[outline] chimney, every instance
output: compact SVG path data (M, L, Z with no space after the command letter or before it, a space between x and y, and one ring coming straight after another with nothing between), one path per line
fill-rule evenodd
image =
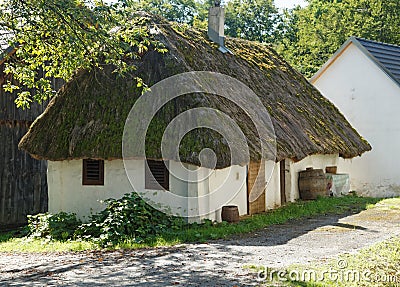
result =
M228 52L232 54L232 53L229 49L225 47L224 42L225 37L224 36L224 8L220 6L220 1L215 1L215 6L209 8L208 21L208 35L209 39L216 43L220 45L219 49L222 53L226 53Z

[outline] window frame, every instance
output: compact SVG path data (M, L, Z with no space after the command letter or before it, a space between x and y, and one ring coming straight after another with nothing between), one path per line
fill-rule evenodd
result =
M100 186L104 186L104 160L87 159L83 159L82 164L82 185L86 185L91 186L96 185ZM94 161L99 163L99 165L98 170L95 171L99 173L99 177L98 179L94 179L88 178L88 171L89 173L88 167L88 163L90 162L94 162Z
M169 172L168 168L169 162L167 161L163 161L151 160L147 159L145 162L145 189L170 191L169 180ZM161 169L162 173L163 171L163 176L162 181L158 176L154 175L154 170L156 169L159 173ZM151 179L150 172L153 177ZM154 178L156 182L153 181L153 178Z

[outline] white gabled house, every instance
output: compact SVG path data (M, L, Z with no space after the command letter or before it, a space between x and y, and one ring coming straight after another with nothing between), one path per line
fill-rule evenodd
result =
M134 62L136 66L135 74L122 77L115 75L113 67L105 66L103 70L81 71L54 97L44 113L36 120L20 143L20 147L36 158L48 160L49 212L76 212L81 219L104 208L98 200L121 197L125 193L134 191L125 172L122 156L122 140L124 125L130 109L142 94L134 79L138 76L151 86L174 75L192 71L209 71L230 76L251 88L260 101L259 108L268 110L276 135L276 155L269 161L261 161L258 149L259 140L269 141L268 135L258 137L253 124L240 107L213 94L188 94L167 103L161 112L154 115L154 125L147 130L146 153L154 181L145 168L145 158L132 158L129 167L136 180L135 190L141 192L163 194L167 191L184 196L200 197L213 192L218 186L226 196L226 204L238 205L240 215L258 213L299 198L298 187L298 172L308 167L323 168L337 164L339 157L352 158L370 150L370 146L346 120L336 107L319 93L306 79L292 68L269 46L239 39L228 38L223 49L211 41L206 33L189 28L184 29L157 16L146 16L146 21L141 21L142 28L157 32L151 35L166 47L167 52L160 53L151 48L143 54L141 59ZM200 178L203 173L211 175L202 181L192 182L184 172L180 175L186 180L180 180L174 176L180 163L173 158L164 158L159 151L161 138L166 127L173 119L187 110L199 106L217 109L232 118L242 129L250 148L250 161L239 164L231 164L224 139L210 130L193 130L187 133L188 140L183 140L179 149L181 161ZM199 156L202 148L212 148L217 158L217 167L211 170L199 164ZM237 180L244 183L234 198L231 198L232 186ZM220 209L205 215L209 219L220 220ZM248 194L254 186L260 195L256 200L250 199ZM228 167L234 170L233 177L225 180ZM262 176L256 181L256 172L261 170ZM191 208L183 202L181 208ZM162 160L168 161L167 169ZM272 176L268 176L273 168Z
M400 196L400 171L399 167L400 157L398 151L400 147L400 46L392 45L359 38L350 37L342 46L322 67L309 81L326 97L334 103L358 132L367 139L372 146L372 151L359 158L340 160L338 169L351 175L351 185L352 189L368 195L385 196Z

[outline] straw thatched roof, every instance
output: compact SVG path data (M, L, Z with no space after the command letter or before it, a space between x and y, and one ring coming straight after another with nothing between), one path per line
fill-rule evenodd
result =
M20 147L37 158L55 161L85 158L110 159L121 158L122 154L121 139L126 118L132 106L141 94L141 90L133 79L138 75L150 86L164 79L176 74L189 71L210 71L222 73L240 80L255 92L271 115L277 138L277 150L276 161L286 158L298 160L312 154L338 154L345 158L351 158L371 149L370 145L354 130L338 109L318 92L308 81L285 62L276 52L266 45L239 39L226 38L226 45L234 55L221 53L216 45L209 41L205 32L173 24L152 15L145 24L157 30L152 36L165 45L169 52L162 54L151 49L145 53L139 61L134 61L137 68L133 75L122 77L112 73L113 67L105 66L103 70L79 71L71 82L66 84L52 100L44 113L36 120L20 143ZM169 103L158 113L149 130L146 145L147 156L151 158L160 158L159 141L166 126L176 115L189 108L207 105L218 108L231 116L239 123L250 143L258 140L254 135L254 127L238 107L226 100L219 100L213 95L194 95L175 99ZM224 155L227 149L226 143L218 133L205 129L198 129L188 134L183 140L180 149L180 159L184 162L198 164L198 153L201 148L209 147L215 151L218 157L218 167L229 166L229 156ZM257 151L258 142L251 146L250 156L255 160L260 157Z

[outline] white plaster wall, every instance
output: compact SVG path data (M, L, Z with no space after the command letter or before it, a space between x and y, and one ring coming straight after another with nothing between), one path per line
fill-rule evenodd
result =
M247 186L246 182L247 170L246 166L232 166L227 168L218 170L213 170L209 178L209 190L212 194L209 199L210 199L209 204L212 209L217 209L215 213L209 214L208 219L220 221L221 219L221 206L216 206L215 202L227 202L223 205L237 205L239 210L239 215L243 215L247 214Z
M105 179L104 186L82 186L82 160L70 160L72 161L48 162L49 212L56 213L62 211L73 212L83 220L87 220L91 214L104 210L104 205L101 201L110 198L119 198L133 190L126 174L122 160L105 161ZM170 177L170 191L178 195L198 197L198 201L189 206L186 199L182 198L180 202L173 202L187 211L191 209L191 213L199 211L203 214L200 218L193 218L189 221L198 221L205 218L217 221L221 221L221 205L238 205L240 215L247 214L247 186L246 182L247 172L247 167L235 166L218 170L213 170L186 165L190 169L196 171L190 180L194 181L204 178L200 181L189 183L184 179L189 177L179 166L177 162L170 161L169 166L171 170ZM326 166L338 165L338 155L312 155L296 163L288 160L287 167L289 171L286 185L287 189L286 193L287 201L293 201L299 198L298 189L298 172L309 167L325 169ZM275 208L280 206L280 176L279 163L266 162L266 208ZM144 182L144 160L131 160L125 165L129 172L135 176L134 181L135 190L148 192L148 197L165 195L166 191L154 190L146 190ZM216 210L208 214L204 213L205 210Z
M280 164L273 161L266 161L265 164L266 187L265 195L266 203L266 208L269 209L273 209L278 207L281 205L280 186Z
M400 195L400 175L398 164L400 157L398 151L400 144L400 118L399 114L400 100L400 87L352 43L343 53L313 84L320 90L322 94L334 103L359 133L369 141L372 146L372 151L351 160L340 160L338 168L345 173L350 173L351 189L363 194L379 196L387 196Z
M183 214L190 215L189 222L199 222L203 219L209 219L215 221L221 221L221 209L223 205L237 205L239 210L240 215L247 214L247 204L246 167L234 166L218 170L214 170L206 168L202 168L192 165L185 164L184 167L191 171L196 171L189 175L182 170L179 163L170 161L170 191L176 194L196 198L195 201L183 199L179 204L184 211ZM192 217L194 214L199 216Z
M104 209L104 205L99 201L110 198L121 198L125 193L129 193L133 191L126 176L122 160L106 161L104 167L105 175L104 186L82 186L82 160L72 160L70 161L48 161L48 173L49 207L49 212L56 213L61 211L72 212L76 213L78 217L83 220L87 220L91 213L96 213ZM138 167L138 173L142 170Z
M312 155L307 157L300 161L296 162L289 160L290 180L290 184L287 188L286 193L287 201L294 201L299 198L298 182L299 172L306 169L306 168L311 167L315 169L324 169L324 173L327 166L338 166L339 157L336 153L335 155ZM338 173L342 173L342 170L338 169Z
M82 160L72 160L55 162L49 160L48 167L49 212L56 213L62 211L73 212L83 220L87 220L91 214L101 211L106 206L100 201L110 198L119 198L133 190L126 174L122 160L105 161L104 172L104 186L82 186ZM183 169L179 168L179 164L170 160L170 191L178 195L200 197L196 203L188 207L188 201L183 198L174 200L174 204L182 207L187 213L190 208L193 212L214 209L218 210L200 217L220 221L221 206L216 206L216 202L222 202L226 205L233 204L239 207L240 215L247 214L246 167L235 166L219 170L213 170L186 165L190 169L196 171L190 180L195 180L209 174L205 179L198 182L189 183L185 180L188 176ZM145 189L144 160L131 160L125 163L128 171L135 176L134 181L134 189L138 191L148 191L148 197L166 195L165 191ZM211 192L211 197L203 197Z

